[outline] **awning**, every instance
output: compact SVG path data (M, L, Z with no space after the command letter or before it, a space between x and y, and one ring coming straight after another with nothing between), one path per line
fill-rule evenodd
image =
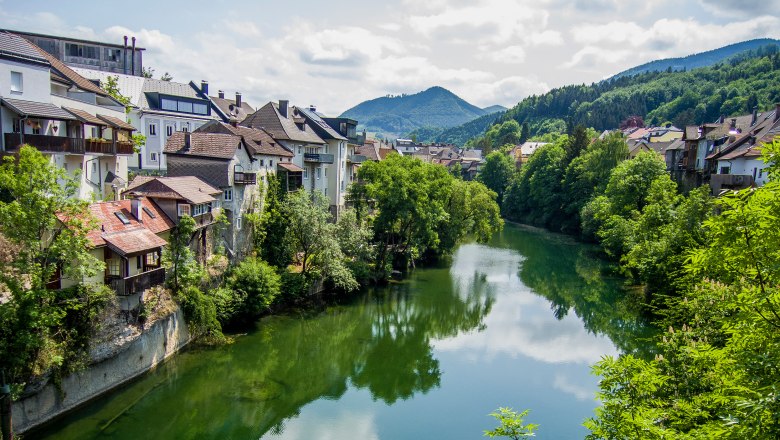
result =
M304 170L300 167L290 162L278 162L277 165L286 171L291 172L303 172Z
M98 114L97 117L98 118L114 128L118 128L127 130L135 132L136 128L130 124L116 117Z
M121 255L126 256L151 251L166 245L166 241L147 229L142 228L136 230L108 235L104 235L103 238L107 243L110 248Z
M7 98L2 98L2 103L7 106L16 113L23 116L33 117L58 120L73 121L77 120L72 114L53 104Z
M62 108L67 111L73 115L79 120L84 123L103 126L107 125L107 123L99 119L95 116L85 111L71 108L67 107Z

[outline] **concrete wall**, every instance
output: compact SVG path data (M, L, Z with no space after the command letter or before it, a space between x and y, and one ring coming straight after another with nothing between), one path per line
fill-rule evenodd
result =
M12 409L13 423L16 432L21 433L52 419L136 377L153 368L185 346L190 338L182 310L178 309L175 313L155 323L137 338L123 346L115 356L91 366L87 369L63 378L61 394L52 383L48 384L38 393L15 402Z

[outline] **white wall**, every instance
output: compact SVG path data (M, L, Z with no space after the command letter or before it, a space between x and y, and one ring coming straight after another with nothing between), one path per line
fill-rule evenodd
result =
M51 86L51 81L49 67L18 63L14 61L4 59L0 59L0 95L8 98L47 103L51 102L50 96ZM15 92L11 92L11 71L21 72L23 79L23 89L21 93Z

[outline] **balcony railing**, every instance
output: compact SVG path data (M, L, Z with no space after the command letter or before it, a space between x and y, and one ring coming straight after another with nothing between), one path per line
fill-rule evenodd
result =
M5 133L4 137L5 145L7 151L17 151L22 143L30 145L41 151L46 152L84 154L85 150L84 139L58 136L31 134L24 134L23 136L19 133Z
M306 153L304 153L304 161L307 162L326 163L330 164L334 163L334 154Z
M102 154L113 154L113 146L111 140L99 139L84 139L85 146L85 150L87 153Z
M123 278L116 278L108 280L111 286L119 296L128 296L140 293L147 289L164 283L165 279L165 268L161 267L129 277Z
M255 172L234 172L234 184L253 185L257 183L257 176Z
M116 140L116 154L134 154L134 145L132 141L124 141Z
M347 161L353 163L357 164L362 163L368 160L367 156L363 155L350 155L347 157Z

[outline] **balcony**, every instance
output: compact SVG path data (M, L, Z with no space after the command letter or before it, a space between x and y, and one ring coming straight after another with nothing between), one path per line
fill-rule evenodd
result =
M306 153L304 155L304 162L325 163L330 164L334 163L334 154Z
M234 174L234 184L253 185L257 183L257 176L255 172L240 172L236 171Z
M95 138L92 138L84 140L85 148L85 152L95 154L113 154L113 146L111 141L103 139Z
M78 154L84 154L85 150L84 139L45 135L27 134L22 135L19 133L5 133L4 138L6 149L8 151L18 151L22 143L30 145L43 152L65 153Z
M368 160L367 156L363 155L350 155L347 157L347 161L352 163L355 164L359 164L364 162Z
M147 289L164 283L165 279L165 268L161 267L129 277L123 278L115 278L108 280L112 289L120 296L128 296L140 293Z
M135 154L135 147L132 141L124 141L116 140L116 154Z

